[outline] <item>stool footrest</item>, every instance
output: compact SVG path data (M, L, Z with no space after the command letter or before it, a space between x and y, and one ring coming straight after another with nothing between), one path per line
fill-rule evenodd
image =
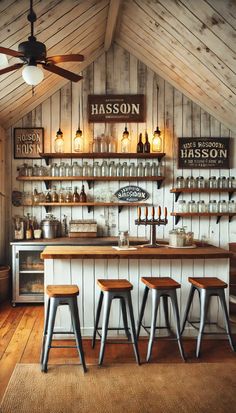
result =
M77 346L49 346L49 348L77 348Z

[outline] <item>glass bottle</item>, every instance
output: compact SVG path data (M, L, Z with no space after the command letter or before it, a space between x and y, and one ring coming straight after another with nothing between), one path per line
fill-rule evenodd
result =
M38 176L38 173L39 167L36 163L33 167L33 176Z
M144 150L143 146L144 147L142 140L142 133L140 133L139 136L139 140L137 144L137 153L143 153Z
M103 160L101 167L101 176L106 176L104 177L108 176L108 165L106 160Z
M93 176L101 176L101 167L97 161L95 162L94 163L93 172Z
M63 153L64 151L64 143L63 134L60 128L59 129L56 134L56 138L54 144L54 148L56 153Z
M67 220L67 216L65 215L63 215L62 226L62 236L67 236L68 234Z
M117 143L115 137L111 136L108 139L108 152L113 153L117 152Z
M101 139L99 135L98 137L94 137L92 146L93 150L93 153L97 153L101 152Z
M52 191L48 190L45 197L45 202L52 202L51 193L51 192Z
M116 169L114 161L111 161L109 164L109 176L116 176Z
M73 199L71 189L72 188L68 187L66 188L65 201L67 203L68 203L72 202L72 197Z
M204 201L205 200L200 200L199 202L198 200L197 207L199 213L203 213L206 212L206 205Z
M51 172L51 176L55 177L58 176L59 176L59 170L57 164L58 163L52 163Z
M122 176L122 166L120 162L119 163L115 165L116 171L115 177L116 176Z
M82 188L80 194L80 202L85 203L87 202L87 198L86 194L84 190L84 185L82 185Z
M33 234L32 223L30 218L30 214L28 213L27 212L26 225L26 229L25 236L26 234L26 239L29 240L33 238Z
M131 177L135 177L137 173L136 171L136 167L134 162L131 162L129 166L129 176Z
M123 162L121 172L121 176L125 177L128 176L129 170L127 163L128 162Z
M217 181L215 176L211 176L209 179L209 188L217 188L218 184L217 186Z
M143 163L141 162L139 162L137 166L137 176L141 177L144 176L144 170Z
M79 202L80 200L80 196L77 191L77 187L75 185L74 189L73 198L73 202Z
M61 177L65 177L65 163L63 162L61 162L59 168L59 176Z
M146 162L144 166L144 176L151 176L151 169L150 162Z
M145 141L143 149L144 153L150 153L150 144L148 139L148 135L146 131L145 134Z
M74 161L72 165L72 176L81 176L82 172L82 169L80 165L79 166L77 161Z
M188 203L188 209L190 213L194 213L197 212L197 206L194 200L190 201Z
M162 141L161 132L158 126L154 132L152 142L152 151L155 152L161 152L162 150Z
M72 166L68 164L66 164L65 167L65 176L72 176Z
M151 176L158 176L159 174L159 168L158 166L154 161L151 166Z
M218 211L218 206L216 200L210 200L209 202L208 209L210 213L217 213Z
M101 134L101 147L100 151L103 153L109 152L108 151L107 137L103 134Z
M65 202L64 191L64 190L62 187L59 192L58 202L61 203Z
M52 202L58 202L59 198L57 192L56 193L56 188L54 185L52 188L51 198Z
M84 150L84 141L83 134L80 128L79 127L74 138L73 144L74 152L83 152Z
M82 176L89 176L89 168L88 163L86 160L84 163L83 161L82 172Z
M130 142L129 133L127 129L127 128L126 126L122 136L121 145L121 152L124 153L129 153L130 151Z

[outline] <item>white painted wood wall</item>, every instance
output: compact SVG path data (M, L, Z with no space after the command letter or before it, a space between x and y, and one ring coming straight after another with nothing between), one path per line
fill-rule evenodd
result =
M20 127L43 126L45 131L45 152L54 151L53 144L54 138L59 126L59 120L61 112L61 128L64 133L65 141L65 151L70 152L72 148L72 141L79 122L86 138L87 150L94 136L106 132L116 137L119 145L125 124L87 124L87 94L131 93L129 94L145 93L147 102L147 118L145 123L133 124L128 124L132 142L132 151L136 150L137 138L139 133L147 130L150 139L154 130L158 124L164 135L164 149L166 156L163 162L162 171L166 178L161 190L157 190L155 183L142 182L138 184L151 194L150 201L155 205L167 206L169 212L176 209L174 197L169 190L174 184L177 175L187 176L192 174L196 177L202 175L207 179L210 175L223 176L236 175L236 151L235 138L232 137L232 170L178 170L176 163L177 137L185 136L202 137L232 136L230 130L207 113L121 47L114 45L108 52L100 57L83 72L84 80L77 84L69 83L49 98L14 125L8 130L7 149L7 175L10 190L31 191L35 188L45 191L44 183L20 183L16 181L17 168L24 160L13 160L13 127ZM117 235L119 230L128 229L133 236L149 235L146 229L135 226L136 208L124 208L119 215L117 208L96 208L89 215L87 208L83 208L79 207L58 207L53 209L53 213L57 218L62 219L65 213L69 219L84 218L93 218L97 220L101 235ZM225 247L236 238L236 218L229 224L226 216L217 225L215 218L210 219L204 218L185 219L177 226L186 226L188 230L194 231L195 237L200 239L203 234L215 245ZM94 188L89 191L86 182L85 189L89 197L95 197L103 193L111 194L125 184L116 182L106 183L95 182ZM30 212L40 220L45 216L45 208L35 207L16 208L12 206L9 196L8 212L9 230L12 215L18 214L22 215ZM187 201L192 198L196 200L203 199L206 203L211 199L227 199L227 195L210 194L186 194L182 197ZM158 230L158 236L168 238L169 231L174 225L174 218L169 216L169 222L167 226ZM45 163L40 160L29 160L30 165ZM57 190L61 186L67 187L66 183L58 183ZM82 183L78 183L79 189ZM37 86L35 92L37 97ZM72 188L77 184L73 183Z
M0 265L1 265L5 264L6 254L6 234L8 230L5 219L6 217L6 190L7 186L5 181L6 177L5 175L6 161L5 153L6 145L6 134L3 128L1 126L0 128Z

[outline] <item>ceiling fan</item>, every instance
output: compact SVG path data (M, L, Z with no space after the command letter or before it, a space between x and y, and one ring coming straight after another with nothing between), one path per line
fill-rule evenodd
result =
M19 58L24 62L14 64L0 69L0 75L16 70L24 66L22 72L23 80L30 85L35 86L43 80L44 76L43 71L36 65L42 65L43 69L63 77L71 81L76 82L82 79L82 76L76 74L55 65L58 63L67 62L80 62L84 60L84 56L80 54L59 55L47 57L47 53L45 44L38 41L34 35L34 22L38 19L33 9L33 0L30 0L30 10L27 18L31 25L31 33L27 40L19 44L18 51L0 46L0 53Z

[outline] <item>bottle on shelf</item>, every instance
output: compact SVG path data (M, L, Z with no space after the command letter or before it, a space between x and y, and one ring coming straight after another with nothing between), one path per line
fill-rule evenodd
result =
M74 189L73 198L73 202L80 202L80 196L77 191L77 186L75 186Z
M67 216L65 215L63 215L62 226L62 236L65 236L65 238L68 234L67 220Z
M71 190L71 189L72 188L68 187L66 188L65 201L67 203L73 202L72 201L73 196Z
M52 191L48 190L45 197L45 202L48 203L52 202L51 192Z
M93 153L100 153L101 151L101 137L99 136L95 137L94 137L93 141L92 146Z
M137 153L143 153L144 149L144 146L142 140L142 133L140 133L139 136L139 140L137 144Z
M108 152L108 146L107 137L103 134L101 134L101 145L100 152L104 153Z
M117 152L117 145L116 138L112 136L111 135L108 139L108 151L109 153L113 153Z
M121 152L124 153L129 153L130 151L130 142L129 133L127 129L127 128L126 126L122 136L121 145Z
M101 176L101 167L97 161L94 162L93 171L93 176Z
M64 190L62 187L59 192L59 195L58 199L59 203L63 203L65 200L64 194Z
M150 144L148 138L148 134L149 133L145 132L145 142L143 148L143 152L146 153L150 153Z
M61 162L59 168L59 175L60 177L64 177L66 172L65 171L65 163L63 162Z
M56 188L54 185L52 188L51 201L54 202L58 202L59 198L57 192L56 193Z
M87 201L87 196L84 190L84 185L82 185L82 188L80 194L80 202L82 203L86 203Z
M104 177L108 176L108 165L106 160L103 160L101 167L101 176L105 176Z
M33 233L32 222L30 218L30 214L28 213L27 212L26 225L26 233L25 231L26 238L27 240L31 240L33 237Z
M79 166L77 161L74 161L72 165L72 176L81 176L82 174L82 168L80 165Z

